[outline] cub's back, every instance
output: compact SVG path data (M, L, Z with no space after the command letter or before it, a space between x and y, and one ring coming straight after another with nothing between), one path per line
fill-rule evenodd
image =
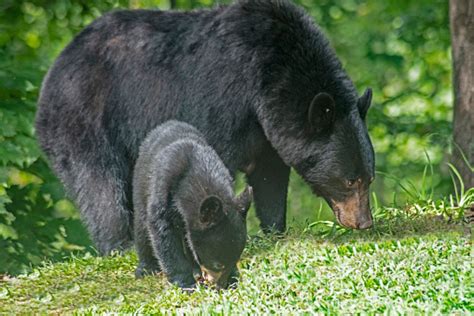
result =
M165 181L166 176L179 171L175 170L181 168L186 164L186 176L179 184L188 190L194 192L198 197L212 192L221 191L220 187L231 187L232 179L227 169L217 154L206 142L202 134L194 127L186 123L172 120L160 125L150 132L141 145L139 155L134 168L133 187L134 203L136 208L144 208L155 182ZM202 192L195 192L200 188L207 188Z

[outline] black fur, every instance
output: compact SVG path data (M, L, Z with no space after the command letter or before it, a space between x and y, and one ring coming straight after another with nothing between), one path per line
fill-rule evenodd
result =
M221 275L213 280L219 287L226 287L229 276L236 273L236 264L245 246L246 236L245 218L251 201L251 195L247 189L238 197L234 198L232 178L223 163L212 148L208 146L203 136L193 127L185 123L174 121L170 121L155 128L147 137L140 148L140 153L135 166L133 184L133 199L135 215L135 242L140 262L136 272L137 276L162 270L166 273L169 281L185 288L191 287L196 283L193 274L199 274L200 266L208 273Z
M323 196L332 206L342 223L354 227L366 227L370 219L367 190L375 169L373 150L361 113L366 113L368 97L359 102L353 83L346 74L324 35L303 10L285 0L241 0L230 6L189 12L139 10L110 12L87 27L65 48L44 80L36 123L38 137L55 170L78 205L92 235L102 253L127 246L132 238L131 213L131 190L132 168L137 157L139 145L149 131L159 124L170 119L176 119L190 123L201 131L209 144L214 148L232 174L239 170L246 172L249 184L253 187L257 213L263 229L285 230L286 198L290 166L295 168L315 191ZM334 113L328 116L330 123L324 117L308 121L310 105L317 106L312 113L327 114L324 102L312 102L319 93L327 93L334 102ZM357 187L347 185L351 179L359 179ZM351 198L353 207L345 207Z

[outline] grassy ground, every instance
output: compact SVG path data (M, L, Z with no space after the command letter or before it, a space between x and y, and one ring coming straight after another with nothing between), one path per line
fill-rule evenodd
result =
M472 272L472 255L470 226L460 221L450 221L445 218L426 215L404 216L399 214L388 220L382 216L377 222L378 226L374 229L362 232L320 228L316 225L311 228L290 230L287 235L281 238L256 235L251 237L240 264L241 280L237 289L218 292L212 289L200 288L190 295L168 284L162 275L148 277L142 280L135 280L133 274L137 257L132 253L104 258L100 258L89 255L61 263L46 265L30 274L0 281L0 314L41 312L60 313L70 312L89 313L97 312L180 313L236 313L241 314L321 312L411 312L474 313L474 282Z

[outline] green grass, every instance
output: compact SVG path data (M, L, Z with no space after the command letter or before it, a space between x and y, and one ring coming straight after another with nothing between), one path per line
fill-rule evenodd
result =
M140 280L135 280L133 274L137 259L134 253L103 258L88 255L71 259L67 262L46 265L30 274L0 281L0 314L41 312L58 313L72 312L87 313L99 312L156 313L223 313L250 314L321 312L366 312L373 313L388 312L419 313L433 312L465 314L474 312L474 282L472 274L472 255L470 227L461 221L450 222L438 216L418 215L403 216L399 214L393 217L379 219L377 228L362 232L331 229L322 234L317 225L312 228L291 230L283 237L265 237L260 234L252 236L240 262L241 280L237 289L221 291L199 287L193 294L186 294L166 282L163 275L153 276Z

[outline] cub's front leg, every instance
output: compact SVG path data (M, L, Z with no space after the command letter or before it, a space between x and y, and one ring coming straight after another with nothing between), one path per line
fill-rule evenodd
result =
M185 250L186 257L187 257L193 268L193 275L196 281L197 280L202 280L202 273L201 269L199 265L196 261L193 254L191 249L187 242L189 242L185 239L187 238L183 239L183 247Z
M154 253L160 263L162 270L165 274L170 282L184 289L194 288L196 284L193 274L193 264L186 255L183 243L183 232L174 225L172 218L171 212L167 212L167 209L159 206L152 207L151 210L147 213L151 215L147 225L148 230Z

